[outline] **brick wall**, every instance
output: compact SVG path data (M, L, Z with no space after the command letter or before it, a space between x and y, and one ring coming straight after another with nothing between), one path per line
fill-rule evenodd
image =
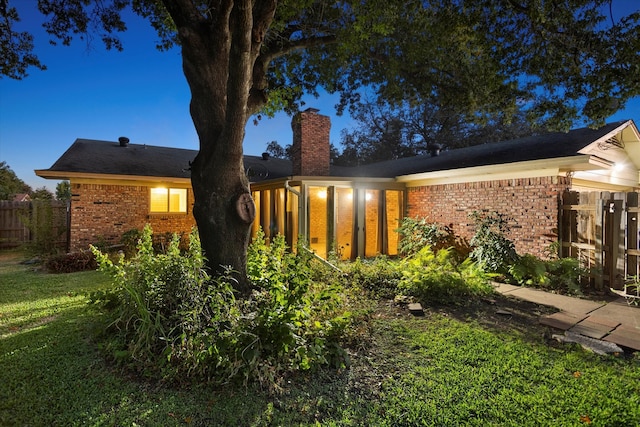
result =
M110 244L118 244L123 233L135 228L141 230L148 222L152 226L154 233L179 232L189 233L195 224L195 220L192 215L193 193L191 189L188 190L188 210L186 214L150 214L150 187L141 185L81 184L71 182L71 189L72 196L71 205L70 248L74 250L85 249L90 245L103 240Z
M508 237L514 241L519 254L529 253L541 257L545 257L545 249L553 242L557 240L558 216L558 204L562 192L571 186L570 178L558 177L526 178L414 187L408 189L408 217L427 217L430 221L452 226L456 234L470 240L474 233L472 220L467 215L474 211L486 210L499 212L514 218L510 221L511 231Z
M328 176L330 168L330 132L331 122L328 116L317 114L318 110L312 109L308 109L294 116L292 123L293 136L292 151L292 161L293 175L306 176Z

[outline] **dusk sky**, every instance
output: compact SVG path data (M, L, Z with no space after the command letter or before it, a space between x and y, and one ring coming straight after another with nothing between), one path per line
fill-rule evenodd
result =
M198 149L198 141L189 113L189 90L182 71L179 49L161 53L155 49L156 34L147 22L133 14L127 15L125 20L129 29L123 36L124 52L106 51L100 40L93 40L90 45L76 38L71 47L50 45L48 36L41 27L43 18L35 8L36 0L10 0L9 4L17 7L21 17L20 29L32 32L35 36L36 54L47 67L46 71L31 69L27 78L18 81L2 77L0 81L0 161L6 161L18 177L35 189L44 186L53 191L57 181L44 180L34 175L34 169L48 169L77 138L117 141L119 136L127 136L133 143L194 149ZM292 135L289 116L280 114L272 119L263 119L256 127L250 119L247 129L244 148L246 154L259 155L270 141L275 140L284 145L291 143ZM330 116L332 121L331 142L338 145L341 131L353 125L349 116L338 117L334 107L338 100L337 96L324 95L319 99L305 97L306 107L320 108L320 113ZM640 125L640 97L627 104L625 109L612 116L608 121L631 119ZM614 0L614 19L640 8L640 0Z

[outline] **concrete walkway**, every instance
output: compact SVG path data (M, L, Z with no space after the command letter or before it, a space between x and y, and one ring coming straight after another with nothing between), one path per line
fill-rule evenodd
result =
M640 351L640 307L629 306L623 297L616 297L608 301L594 301L550 293L535 289L505 284L496 284L496 289L499 293L539 304L554 307L560 310L559 312L541 317L539 322L553 328L594 339L609 342L634 351Z

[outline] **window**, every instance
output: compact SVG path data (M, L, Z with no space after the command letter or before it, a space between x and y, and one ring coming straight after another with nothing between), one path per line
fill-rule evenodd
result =
M187 189L167 188L151 188L151 206L150 211L153 213L187 213Z

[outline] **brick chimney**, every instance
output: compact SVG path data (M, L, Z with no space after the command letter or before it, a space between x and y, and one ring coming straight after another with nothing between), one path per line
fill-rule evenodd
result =
M330 128L331 126L330 117L318 114L318 109L309 108L304 111L300 112L294 116L291 124L293 132L292 157L293 169L293 175L304 176L328 176L330 169Z

